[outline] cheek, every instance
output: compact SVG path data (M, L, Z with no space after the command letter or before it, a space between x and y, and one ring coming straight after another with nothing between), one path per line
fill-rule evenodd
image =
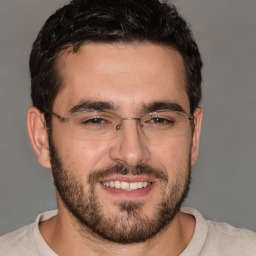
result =
M163 169L168 172L169 176L175 176L177 172L182 170L185 169L184 172L187 168L188 164L191 145L191 138L188 136L182 136L184 137L180 137L164 139L160 141L158 141L157 145L156 143L152 144L151 149L152 160L156 166Z
M82 140L75 138L71 136L67 136L67 134L62 134L53 134L53 141L59 156L60 157L65 168L70 169L78 173L86 174L94 169L99 169L105 167L103 163L105 162L106 154L108 146L106 142L102 142L93 140Z

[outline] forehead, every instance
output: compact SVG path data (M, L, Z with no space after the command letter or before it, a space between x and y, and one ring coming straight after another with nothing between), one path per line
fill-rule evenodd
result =
M148 43L132 43L98 44L91 43L83 45L75 54L71 50L63 52L59 59L57 68L62 78L63 83L62 90L58 93L53 106L55 110L66 112L77 104L83 101L88 101L111 102L119 109L129 111L134 111L144 104L149 104L153 102L170 101L175 101L182 105L184 109L189 110L189 103L185 85L185 72L182 56L175 50L165 46Z

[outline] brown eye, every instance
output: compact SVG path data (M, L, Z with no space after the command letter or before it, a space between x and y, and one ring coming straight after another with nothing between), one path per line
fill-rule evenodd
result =
M175 120L168 118L160 116L153 116L155 117L151 117L149 120L145 121L150 124L169 125L173 124L175 121Z
M174 121L166 119L167 118L159 117L155 117L151 119L150 122L155 123L161 123L159 124L166 123L170 123L174 122Z
M107 123L107 121L102 118L92 118L87 120L86 120L81 123L86 124L96 125L103 124Z

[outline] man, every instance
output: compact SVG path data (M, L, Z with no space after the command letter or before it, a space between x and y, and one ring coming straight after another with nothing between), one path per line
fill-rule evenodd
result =
M28 113L28 130L33 148L41 165L52 170L57 192L58 211L53 211L40 214L34 223L0 238L0 255L91 255L190 255L256 255L256 234L250 231L235 228L230 225L207 221L193 208L180 208L189 190L191 166L197 161L202 117L202 111L199 106L201 95L201 58L196 44L186 23L173 6L153 0L74 0L60 9L47 20L34 43L30 58L31 86L31 93L33 104Z

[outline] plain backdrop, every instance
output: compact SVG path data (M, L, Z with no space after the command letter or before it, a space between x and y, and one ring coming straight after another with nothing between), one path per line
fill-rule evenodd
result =
M228 222L235 226L247 228L256 231L256 169L256 87L255 83L256 63L256 1L252 0L177 0L173 2L192 27L201 52L204 64L203 75L203 100L201 105L204 110L204 116L200 155L198 162L192 171L192 184L190 194L185 204L197 208L207 218L223 222ZM66 2L62 0L0 0L0 173L0 235L18 228L33 221L38 213L55 208L55 190L52 184L51 171L43 168L38 164L29 142L26 129L26 113L31 104L28 62L31 46L39 30L49 15Z

